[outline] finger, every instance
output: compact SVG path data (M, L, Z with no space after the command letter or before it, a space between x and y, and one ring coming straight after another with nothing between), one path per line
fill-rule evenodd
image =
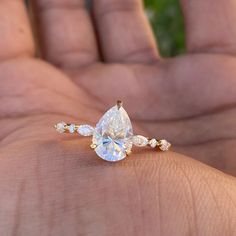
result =
M34 53L34 47L33 38L31 32L26 10L25 5L23 0L16 0L12 1L6 0L1 0L0 3L0 60L5 60L9 58L17 57L22 56L32 56Z
M98 29L103 55L105 60L113 62L148 62L157 60L158 56L158 53L153 35L142 7L142 2L139 0L102 0L94 2L94 14Z
M235 26L236 18L236 4L234 0L230 0L226 1L222 0L199 0L195 1L189 0L181 0L183 11L185 17L186 25L187 49L191 52L204 52L208 51L211 52L234 53L236 52L236 48L235 44L236 40L236 30Z
M94 33L91 20L87 11L84 0L35 0L34 5L35 11L37 14L37 19L40 37L40 45L42 49L42 54L45 59L60 67L76 67L94 62L98 59L98 52Z

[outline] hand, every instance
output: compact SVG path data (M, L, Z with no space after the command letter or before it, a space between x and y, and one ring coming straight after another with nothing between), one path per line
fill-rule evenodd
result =
M91 20L85 9L81 0L33 0L37 28L38 50L44 60L34 58L36 49L22 1L0 1L0 65L1 93L0 108L1 121L0 166L1 220L0 235L153 235L213 235L234 234L235 220L236 183L234 178L191 159L186 156L194 158L231 174L236 175L235 107L236 89L235 28L229 24L235 20L233 0L226 3L219 0L212 11L211 1L182 1L185 16L188 54L170 59L161 59L139 1L104 0L94 1L93 11L99 40L96 40ZM180 155L175 152L157 153L152 151L136 152L128 159L114 165L101 161L89 148L89 140L65 135L58 135L51 127L57 122L62 120L79 123L96 123L101 116L118 99L123 100L137 132L156 137L163 137L173 142L174 150L187 156ZM221 13L222 8L227 14Z

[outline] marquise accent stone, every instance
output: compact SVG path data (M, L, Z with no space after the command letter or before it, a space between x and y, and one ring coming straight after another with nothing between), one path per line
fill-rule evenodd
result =
M94 128L92 126L88 125L80 125L77 130L78 133L83 136L92 136L94 132Z
M132 141L135 146L142 147L146 146L148 143L148 139L145 137L141 135L136 135L132 137Z
M96 145L95 151L98 156L107 161L118 161L124 159L132 147L132 142L131 137L133 136L133 132L131 122L129 117L127 113L123 107L119 107L116 105L106 112L100 120L96 126L93 136L93 144Z

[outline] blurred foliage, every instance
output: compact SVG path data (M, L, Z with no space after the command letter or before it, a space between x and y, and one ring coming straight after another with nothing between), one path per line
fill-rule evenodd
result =
M174 56L184 52L184 30L183 19L178 0L145 0L145 5L148 17L153 27L154 32L158 41L160 51L163 56Z

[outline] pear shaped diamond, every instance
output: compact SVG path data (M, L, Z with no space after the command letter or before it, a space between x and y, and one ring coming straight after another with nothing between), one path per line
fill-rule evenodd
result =
M117 161L121 160L125 158L127 153L131 150L132 146L132 142L131 137L133 136L133 132L131 122L127 113L124 108L116 105L106 112L100 120L96 126L93 136L93 144L96 148L94 149L98 156L107 161Z

